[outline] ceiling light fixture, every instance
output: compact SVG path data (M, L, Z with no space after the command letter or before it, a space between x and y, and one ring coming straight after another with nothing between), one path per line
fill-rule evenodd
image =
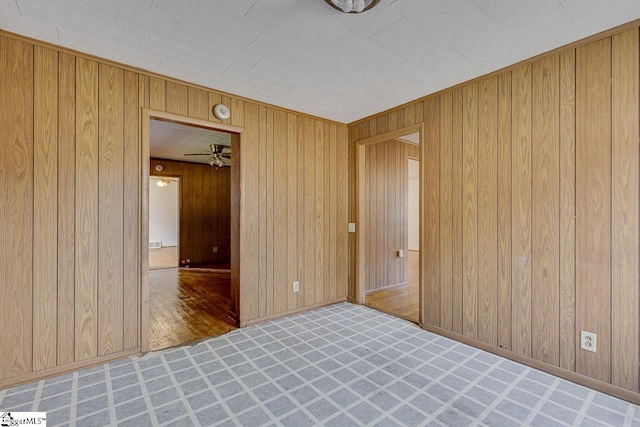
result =
M329 5L336 9L345 13L360 13L369 10L374 7L378 4L380 0L325 0Z
M214 166L221 167L225 165L224 161L222 159L219 155L214 155L208 160L208 164L209 162L210 166Z
M166 187L169 185L170 181L170 180L163 178L159 178L157 182L156 183L157 186L162 187Z

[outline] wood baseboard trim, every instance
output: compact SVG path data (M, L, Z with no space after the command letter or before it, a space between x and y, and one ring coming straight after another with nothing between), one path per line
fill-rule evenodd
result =
M276 319L281 317L306 311L347 301L347 296L316 304L306 306L271 315L266 316L254 319L246 320L241 323L241 327L249 326L258 323L264 322L264 321Z
M358 304L355 298L350 296L347 296L347 297L346 301L353 304Z
M408 286L408 282L402 282L376 289L365 291L365 296L369 296L377 293L390 290L404 286Z
M542 371L600 392L605 393L632 403L636 405L640 405L640 393L634 392L572 371L568 371L557 366L526 357L508 350L493 346L483 342L434 326L426 324L420 324L421 327L426 330L489 352Z
M41 380L71 372L110 362L132 356L142 354L142 347L136 348L94 358L76 362L39 371L21 375L0 380L0 390L20 385L26 383Z

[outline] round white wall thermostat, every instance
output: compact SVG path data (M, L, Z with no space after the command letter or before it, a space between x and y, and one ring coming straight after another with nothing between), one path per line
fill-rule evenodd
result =
M161 164L159 164L155 166L155 170L158 172L162 172L164 170L164 166Z
M228 107L226 105L222 104L216 104L213 108L213 112L215 117L220 120L227 120L230 116L230 111Z

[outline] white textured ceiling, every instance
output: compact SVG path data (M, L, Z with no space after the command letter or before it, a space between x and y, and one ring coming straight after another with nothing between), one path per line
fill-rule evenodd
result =
M376 8L361 14L342 14L320 0L0 0L0 28L176 78L294 110L345 123L379 112L640 17L640 0L382 0Z
M150 127L150 154L152 158L169 159L173 160L207 164L210 157L210 145L214 144L227 146L231 146L231 138L230 134L207 129L170 122L157 120L151 120ZM188 153L202 153L202 155L194 156L184 156Z

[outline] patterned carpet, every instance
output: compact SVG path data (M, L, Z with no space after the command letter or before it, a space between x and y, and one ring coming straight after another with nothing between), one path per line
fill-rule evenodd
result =
M4 411L47 411L47 425L96 426L108 425L129 426L251 426L268 425L291 426L317 425L336 426L413 426L424 425L455 426L478 425L501 426L607 426L640 425L640 407L422 330L413 324L362 306L342 303L240 329L189 347L176 348L128 359L1 391L0 408Z

